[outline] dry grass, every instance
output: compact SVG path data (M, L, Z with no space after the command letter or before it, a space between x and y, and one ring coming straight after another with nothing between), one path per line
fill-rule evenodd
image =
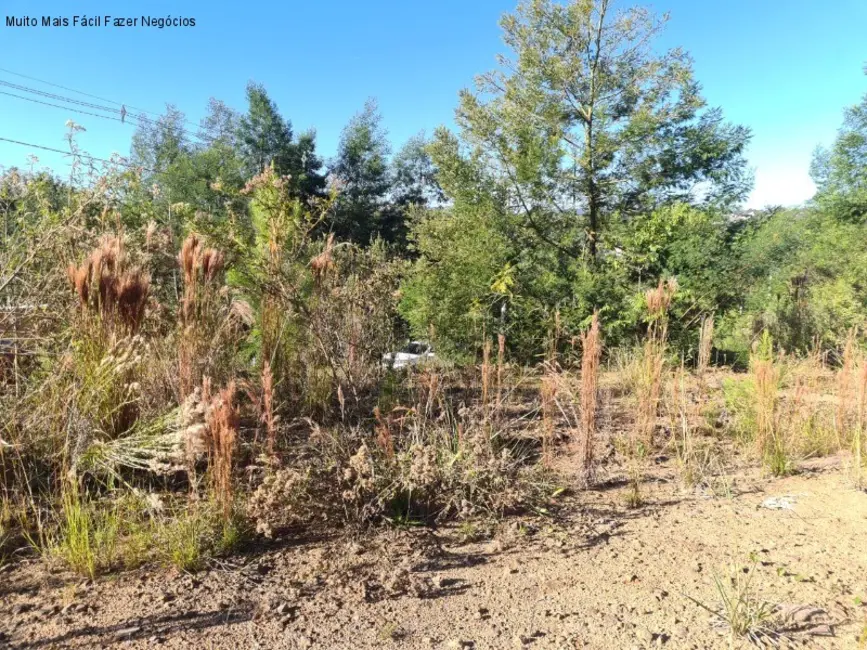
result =
M756 359L753 363L752 372L756 390L756 443L758 451L762 456L766 455L771 448L777 435L777 411L779 376L779 371L772 359Z
M857 426L854 432L852 448L853 452L853 481L857 488L863 488L865 484L864 475L865 459L864 448L867 443L867 359L863 359L861 364L858 376L858 409Z
M643 445L649 450L653 445L653 438L658 413L668 334L668 311L677 290L676 280L670 279L664 282L660 280L656 288L647 291L644 296L649 326L647 336L644 344L637 387L638 406L637 415L637 435Z
M391 432L391 426L390 419L384 419L378 406L374 410L376 438L376 443L380 450L390 459L394 458L394 444Z
M183 277L184 287L180 308L179 321L181 331L178 351L179 393L181 399L186 398L194 388L200 384L207 370L204 366L208 355L208 347L213 341L219 327L216 322L217 296L220 285L220 275L224 265L224 255L215 249L206 248L198 235L192 233L184 241L178 258Z
M836 427L840 438L846 438L853 428L856 418L856 391L854 379L858 363L857 358L857 333L854 328L848 332L845 343L841 368L837 374L837 398Z
M483 349L483 354L481 370L481 391L482 407L485 413L485 417L488 417L489 404L491 384L492 368L490 361L491 347L490 341L486 337Z
M713 344L714 328L714 316L712 315L702 319L700 328L697 363L697 372L699 376L703 376L706 372L709 366L711 353Z
M71 265L68 269L68 277L78 297L81 308L97 316L106 330L112 335L136 334L142 323L150 289L150 278L140 269L129 265L121 237L106 235L80 266Z
M581 465L581 481L587 485L594 481L594 444L597 428L597 413L599 405L599 380L600 364L602 353L602 344L598 312L593 314L590 328L581 335L582 356L581 371L581 425L577 443L579 461Z
M266 441L268 456L273 457L275 452L277 432L274 399L274 382L270 362L266 359L263 364L262 375L262 396L261 421L265 424L266 432Z
M653 445L653 439L656 428L659 408L664 365L665 365L664 348L652 340L647 340L643 347L638 369L636 428L637 440L649 450Z
M541 440L542 444L542 463L547 468L552 467L554 439L556 426L555 419L558 379L554 374L553 364L548 364L549 369L542 378L540 386L540 393L542 424Z
M221 507L225 520L231 519L234 495L232 475L240 423L240 418L236 400L236 385L233 381L212 398L207 417L209 440L209 456L212 486L217 500Z
M54 286L51 313L37 336L46 349L31 366L4 367L0 385L0 463L3 493L30 498L29 513L43 517L41 525L84 574L135 562L113 559L115 543L131 548L165 547L165 560L185 569L197 568L218 545L205 538L233 538L235 517L242 511L264 531L291 525L352 525L496 517L515 510L542 512L562 486L556 472L560 440L570 440L578 482L585 485L606 469L608 440L625 438L613 465L627 458L630 505L640 505L647 460L660 442L659 414L668 413L685 483L708 483L718 439L699 439L699 400L717 389L708 369L714 318L702 322L695 381L681 363L665 403L669 316L678 285L663 281L643 295L647 337L629 365L628 395L601 401L603 343L598 313L580 336L569 337L573 352L581 345L580 376L561 355L563 323L555 312L543 373L507 363L506 334L483 341L480 374L436 362L398 374L382 368L383 353L394 349L396 305L401 269L383 248L355 246L318 235L316 217L284 196L279 178L266 174L252 191L269 193L253 201L254 245L207 230L188 236L177 251L172 233L149 226L138 232L58 245L75 263L67 272L77 298L77 317L69 319L70 290L60 263L39 270ZM746 406L762 457L797 450L816 455L830 452L825 425L839 407L838 430L862 469L867 375L853 341L848 347L838 379L839 405L824 401L831 381L806 381L813 368L786 363L794 382L776 359L756 354ZM158 515L134 514L141 534L120 520L116 540L111 517L98 518L99 508L118 502L129 486L150 488L159 483L169 507ZM13 533L8 515L0 515L0 544ZM65 491L56 477L75 476L78 492ZM206 245L210 241L226 241L226 254ZM95 489L76 503L62 499L85 494L82 485ZM183 495L185 469L193 499ZM223 279L231 259L230 287Z
M496 412L499 412L502 405L504 382L505 352L506 339L505 334L499 332L498 337L497 366L496 379Z

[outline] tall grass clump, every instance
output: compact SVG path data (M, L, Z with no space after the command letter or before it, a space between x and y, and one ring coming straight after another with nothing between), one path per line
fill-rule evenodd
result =
M557 371L551 363L548 370L542 378L540 386L540 394L542 421L541 444L541 452L542 462L545 467L550 468L553 460L553 449L556 426L555 416L556 410L558 379L556 375Z
M586 486L594 481L594 441L597 429L597 417L599 394L599 378L602 344L598 312L594 312L589 329L580 335L582 350L581 375L581 422L577 446L578 458L581 465L580 470L581 480Z
M643 502L640 486L643 475L643 466L653 446L659 408L668 334L669 310L678 288L676 280L672 278L666 281L660 280L657 287L646 291L642 297L648 327L643 346L629 373L637 404L635 423L630 431L628 443L630 491L627 500L630 506L637 507Z
M482 407L486 418L489 417L489 404L492 380L492 368L490 359L491 353L491 341L486 337L483 347L481 371L481 395Z
M857 390L855 384L858 362L857 333L854 328L848 331L845 341L841 366L837 373L837 394L836 427L838 437L841 441L847 438L855 425L857 410L856 402L857 396Z
M669 316L669 309L677 290L677 283L675 279L664 281L660 280L658 286L645 292L644 299L648 328L642 352L641 362L636 390L638 402L637 415L637 430L638 440L649 450L652 446L659 405L668 334Z
M269 458L273 458L275 453L277 433L277 416L275 414L275 408L274 399L275 395L273 374L271 368L270 362L266 359L263 363L262 375L261 379L262 385L261 412L260 419L265 426L266 432L266 449Z
M684 483L691 488L700 482L700 469L697 465L697 452L694 437L693 427L691 426L687 392L686 391L686 375L683 363L674 373L670 383L670 394L667 403L670 410L671 429L675 444L680 472Z
M81 497L72 485L63 494L57 530L49 544L49 552L63 560L71 569L83 575L93 578L100 572L111 569L116 558L119 524L117 513L113 508L102 507Z
M710 315L702 319L700 328L698 350L697 365L696 369L699 376L703 376L706 372L710 364L710 358L713 344L714 328L714 316Z
M143 340L137 335L142 325L150 291L150 277L139 268L131 264L121 237L106 234L80 265L70 265L67 270L69 281L78 299L79 308L75 316L72 337L71 363L67 367L74 377L69 377L77 386L72 389L75 396L74 407L66 415L79 421L74 424L78 448L89 435L84 429L97 429L109 437L117 437L132 427L138 417L137 390Z
M836 374L836 408L834 416L834 428L839 448L850 448L852 453L852 480L860 488L863 484L864 453L865 431L867 427L867 357L858 347L857 329L853 328L847 332L840 366Z
M785 432L780 425L779 410L780 365L774 359L773 340L766 329L761 338L754 347L750 360L750 369L754 392L755 432L755 446L757 452L771 473L778 476L788 473L791 468L790 451L786 442Z
M78 298L82 312L95 318L107 338L113 340L120 336L136 333L142 324L150 288L150 277L139 268L130 265L122 238L111 235L102 236L99 244L82 264L68 266L68 277Z
M198 235L192 232L184 241L178 258L183 280L183 296L180 304L179 319L180 330L178 354L178 378L180 400L185 399L195 387L200 385L205 374L213 374L213 354L218 348L214 345L220 333L221 319L225 314L220 294L221 276L225 261L222 253L215 249L206 247Z
M505 356L506 338L504 333L500 332L498 336L497 363L496 370L496 412L498 413L502 406L503 400L504 375L505 367Z
M211 479L215 496L220 506L225 520L230 520L233 507L233 488L232 473L240 422L240 418L236 402L236 386L233 380L213 398L208 414L209 438L209 456Z
M864 472L865 464L865 444L867 444L867 359L862 359L858 375L858 409L857 426L854 432L852 447L853 453L853 481L859 489L865 486Z

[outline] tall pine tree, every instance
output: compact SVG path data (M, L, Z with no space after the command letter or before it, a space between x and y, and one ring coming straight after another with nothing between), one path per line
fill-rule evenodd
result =
M340 140L337 157L331 167L331 174L339 189L338 199L334 208L331 227L338 237L365 244L380 235L387 240L394 240L396 234L389 197L392 184L388 161L390 150L386 133L381 124L381 118L376 102L369 99L362 111L354 116L344 129Z
M277 105L268 95L264 87L251 82L247 87L248 111L240 120L239 138L243 149L247 173L251 176L261 172L264 167L272 164L277 174L290 176L290 188L294 195L305 200L321 194L325 186L325 177L321 174L322 162L315 152L315 134L312 130L304 133L295 141L291 122L280 115Z

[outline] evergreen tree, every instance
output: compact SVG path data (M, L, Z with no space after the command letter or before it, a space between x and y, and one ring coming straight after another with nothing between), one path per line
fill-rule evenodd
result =
M297 140L293 145L292 156L290 162L289 174L291 175L290 186L292 192L298 197L305 200L323 195L327 184L326 178L322 171L324 164L322 160L316 153L315 130L310 130L300 134Z
M339 188L339 193L333 213L331 227L338 237L366 245L378 235L392 242L397 235L394 219L388 200L391 187L391 177L388 162L390 151L386 133L381 124L381 118L376 103L371 100L366 103L364 109L353 118L343 131L339 145L337 157L331 168L331 173Z
M137 128L132 139L132 153L131 158L133 162L157 173L165 172L168 168L190 152L191 147L184 129L185 115L172 105L167 105L166 113L155 120L143 117L139 119Z
M263 86L250 82L247 87L248 113L241 118L239 134L244 153L244 158L249 176L260 173L266 166L273 164L277 173L282 175L289 173L294 153L292 143L293 137L292 126L289 121L282 118L275 103L271 99Z
M248 112L240 121L239 137L243 150L248 175L252 176L261 172L266 165L273 165L277 174L290 177L290 190L294 196L305 200L322 194L326 183L321 171L323 164L315 150L315 132L309 131L301 134L296 142L294 138L291 122L281 116L277 106L269 96L263 86L251 83L247 86Z
M429 142L423 132L410 138L395 155L391 163L393 178L392 196L395 204L400 207L413 206L427 206L441 203L444 199L444 194L437 180L437 171L428 151Z

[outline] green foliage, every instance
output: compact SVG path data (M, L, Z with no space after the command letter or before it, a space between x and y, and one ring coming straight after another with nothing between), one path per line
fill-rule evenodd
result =
M739 310L729 312L720 331L726 347L746 354L753 339L766 328L784 349L805 352L812 347L817 339L822 346L840 349L850 328L861 325L867 312L867 291L860 280L867 271L867 239L864 224L842 221L835 215L809 209L782 211L766 216L750 226L739 236L732 249L738 262L735 286L741 295Z
M325 178L320 172L323 164L315 152L315 133L311 131L303 133L296 139L293 133L291 122L282 118L276 105L262 85L251 83L247 85L248 113L241 118L238 130L238 137L243 148L243 157L248 178L262 172L270 164L278 175L287 176L291 194L304 200L321 195L325 185Z
M730 565L726 576L713 575L713 579L719 599L719 607L711 607L690 596L686 596L700 607L725 624L729 629L732 646L735 638L744 638L759 646L764 645L766 640L772 640L777 636L774 627L774 605L757 597L755 581L758 562L755 553L751 553L749 567L742 567L735 564Z
M213 531L206 517L198 510L187 510L180 515L170 520L162 527L160 537L163 550L162 555L167 562L182 571L194 573L202 568L208 556L208 550Z
M816 202L824 211L833 214L846 221L863 222L867 212L867 94L860 103L845 110L843 124L832 147L828 150L820 148L816 151L811 168L811 173L817 186Z
M443 201L444 197L437 178L437 170L428 151L429 143L423 132L409 139L395 155L391 162L393 177L393 184L392 191L394 203L399 207L435 205Z
M479 343L483 331L495 331L498 305L507 294L507 283L497 287L497 279L503 272L512 273L507 261L515 254L513 244L493 225L497 217L483 207L473 210L430 210L418 214L413 231L413 247L425 253L413 267L411 276L404 285L401 312L412 325L414 335L420 338L429 337L431 326L437 338L434 342L442 352L458 353L473 350ZM463 236L472 231L473 237Z
M706 111L686 53L676 49L657 56L650 45L666 22L639 7L615 14L608 0L559 4L546 0L529 0L501 20L505 41L515 54L503 71L492 72L478 78L480 96L463 91L457 117L465 142L493 192L497 190L520 217L521 226L541 242L574 256L587 248L593 257L600 250L607 223L650 210L662 201L691 201L699 184L705 185L702 203L728 203L743 196L749 187L742 151L750 136L746 128L726 126L717 110ZM446 186L451 196L455 188Z
M631 299L665 272L688 276L681 315L687 322L731 299L731 290L719 266L730 237L721 211L743 197L750 184L742 153L750 132L724 123L718 110L706 110L686 54L676 49L658 57L649 45L665 23L641 8L614 15L607 0L560 5L546 0L531 0L501 20L507 44L515 54L507 66L478 78L479 94L462 91L457 116L461 138L439 128L429 150L451 208L414 221L411 239L420 259L406 290L404 313L417 333L432 324L447 347L468 351L468 340L479 341L468 321L493 322L502 303L508 303L509 348L523 359L539 353L558 312L567 331L576 332L598 308L613 341L636 331L637 322ZM507 264L511 274L508 296L490 290ZM695 250L698 243L710 244L705 253Z
M61 516L56 536L48 549L51 553L61 558L75 571L92 578L99 572L111 568L115 560L120 522L115 509L101 507L80 497L75 489L65 491L62 501Z
M371 99L365 105L363 110L354 116L341 135L337 157L330 169L338 184L338 198L330 221L331 229L339 239L352 241L364 246L379 235L392 242L400 237L401 220L392 210L386 199L392 182L388 161L390 149L377 104Z

